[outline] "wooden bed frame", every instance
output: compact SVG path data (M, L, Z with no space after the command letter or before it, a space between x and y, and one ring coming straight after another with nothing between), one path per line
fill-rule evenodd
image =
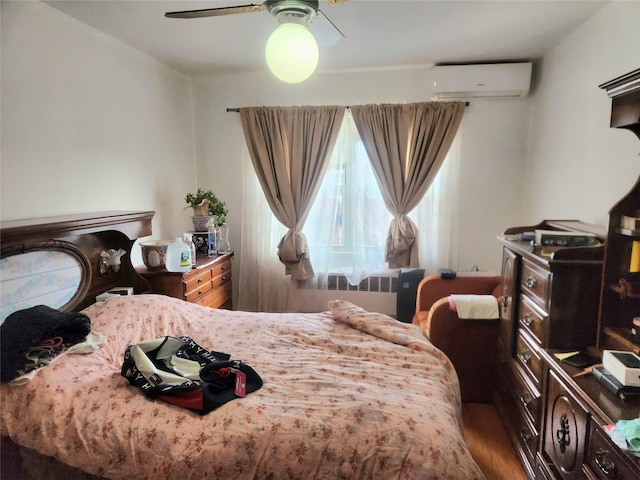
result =
M132 286L135 294L150 291L149 283L137 273L131 262L131 250L137 238L152 235L151 221L155 211L108 211L101 212L0 222L0 259L36 250L47 251L55 250L69 254L77 260L82 270L82 279L78 290L71 300L59 309L67 311L78 311L95 302L96 296L116 286ZM122 249L127 252L121 259L121 266L118 272L110 271L104 274L100 273L101 252L110 249Z
M94 303L97 295L116 286L132 286L136 294L148 292L150 287L147 281L137 273L131 262L131 251L136 239L153 234L151 223L155 211L107 211L100 212L0 222L0 259L37 250L52 250L64 252L74 257L82 268L82 279L76 294L59 310L78 311ZM31 464L38 464L51 474L50 478L71 480L99 478L75 469L25 448L17 445L7 437L2 437L0 461L2 478L19 479L30 479L34 478L29 472ZM121 268L116 272L111 271L101 276L99 269L101 251L121 248L127 252L121 259Z

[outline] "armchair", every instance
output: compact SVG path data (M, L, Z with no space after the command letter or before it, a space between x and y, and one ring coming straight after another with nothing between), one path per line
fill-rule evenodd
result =
M501 278L496 276L485 277L477 276L458 276L453 279L443 279L438 275L429 275L422 280L418 287L416 302L416 311L412 321L423 329L433 344L447 355L452 362L458 374L463 402L490 403L495 378L497 374L497 342L499 327L499 321L495 319L488 320L480 319L460 319L455 311L451 310L447 296L455 294L493 295L499 299L501 287Z

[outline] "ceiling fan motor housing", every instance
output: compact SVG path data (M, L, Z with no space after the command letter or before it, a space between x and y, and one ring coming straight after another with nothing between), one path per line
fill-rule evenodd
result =
M267 7L268 11L281 22L292 23L302 23L306 24L309 19L316 14L319 8L319 4L318 0L266 0L263 5Z

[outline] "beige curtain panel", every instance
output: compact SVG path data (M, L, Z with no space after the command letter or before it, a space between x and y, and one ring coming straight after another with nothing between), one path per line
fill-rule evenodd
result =
M328 160L334 147L344 115L345 107L335 106L305 107L256 107L239 109L246 141L252 162L268 203L275 217L290 230L278 244L278 256L293 280L304 280L315 277L310 261L307 244L302 228L315 198L328 165Z
M406 215L417 205L431 184L445 158L461 122L465 107L464 102L427 102L408 104L359 105L351 107L351 113L372 165L376 179L387 207L394 217L389 227L385 251L385 259L391 268L418 267L418 228Z

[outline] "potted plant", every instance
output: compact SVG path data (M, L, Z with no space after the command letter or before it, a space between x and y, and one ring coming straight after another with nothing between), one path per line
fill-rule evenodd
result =
M210 216L216 217L215 221L217 225L221 225L225 223L228 212L225 202L220 201L211 190L204 190L199 187L195 193L187 193L185 197L187 208L191 207L193 210L193 222L195 231L206 231L206 224Z

